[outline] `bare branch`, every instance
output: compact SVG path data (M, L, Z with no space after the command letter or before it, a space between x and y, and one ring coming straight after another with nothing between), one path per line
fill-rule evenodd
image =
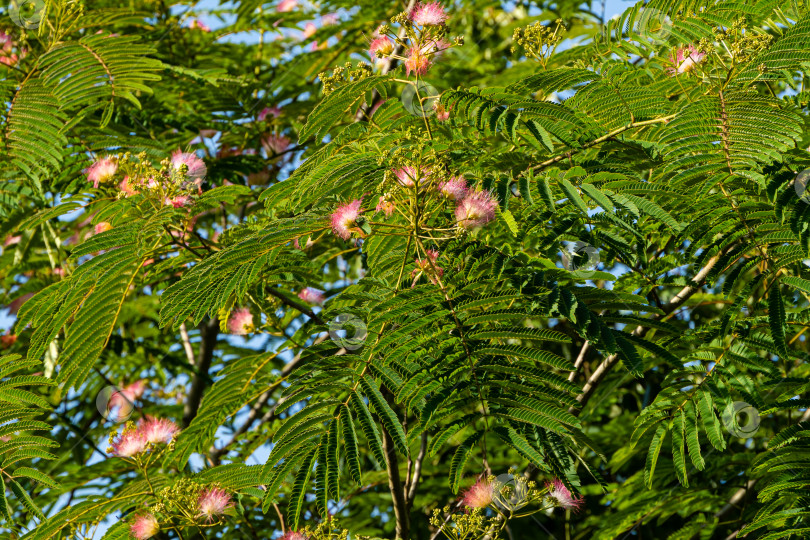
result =
M190 342L189 335L184 321L180 326L180 333L181 339L185 353L189 362L192 366L196 365L194 352L192 346Z
M187 427L196 415L209 377L208 373L211 365L219 331L219 319L214 317L200 327L201 335L202 339L200 345L198 358L199 360L196 366L197 371L193 377L191 387L185 404L183 417L182 421L183 427Z

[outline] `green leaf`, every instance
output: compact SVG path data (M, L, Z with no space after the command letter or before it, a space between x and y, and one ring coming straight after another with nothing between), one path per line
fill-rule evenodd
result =
M362 475L359 458L358 442L349 407L345 405L345 409L340 419L343 425L343 430L347 465L351 476L358 486L362 485Z
M298 529L299 522L306 493L306 488L309 482L316 456L320 446L311 450L306 456L295 478L289 500L290 502L287 511L287 519L293 529Z
M652 484L654 473L667 430L663 425L659 425L650 444L647 455L644 472L644 478L645 484L648 489L652 489Z
M788 354L786 346L786 335L785 331L786 321L786 315L782 296L779 289L779 282L773 284L769 290L768 305L769 310L768 315L769 323L773 340L782 357L786 358Z
M370 403L374 408L381 420L386 430L393 440L398 451L406 456L410 455L405 434L401 424L395 413L390 407L385 399L377 387L369 382L364 377L359 380L364 393L369 399Z
M358 393L353 391L351 394L351 404L359 421L365 435L367 443L372 451L372 453L380 467L385 467L387 462L383 451L381 438L370 412L362 398Z
M568 198L570 202L586 214L588 213L588 207L582 199L577 190L570 181L564 178L559 178L558 182Z
M672 435L673 460L677 477L679 481L684 487L688 487L688 483L685 454L685 444L686 416L682 409L677 411L673 420Z
M484 432L480 431L474 433L465 439L459 447L455 451L450 463L449 478L451 491L456 494L459 488L465 465L472 451L479 440L484 436Z

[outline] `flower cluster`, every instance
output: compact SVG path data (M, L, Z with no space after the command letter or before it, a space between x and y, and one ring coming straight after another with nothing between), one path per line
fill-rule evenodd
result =
M142 396L146 388L146 382L139 380L115 391L110 395L106 406L105 417L117 421L122 421L128 418L134 408L134 402Z
M460 499L461 505L467 509L480 509L488 507L492 507L497 510L507 510L514 517L516 511L533 502L541 502L551 508L556 507L577 511L585 501L582 497L574 497L570 491L559 478L546 483L544 490L536 489L536 483L514 473L514 469L510 469L509 473L498 477L492 476L478 479L470 488L463 493Z
M14 52L15 43L11 36L0 30L0 64L3 64L7 66L13 66L17 64L21 57L25 56L25 49L20 49L19 54Z
M327 70L319 74L319 78L323 84L323 89L324 95L328 95L339 87L350 82L355 82L369 77L372 73L372 67L368 64L364 62L360 62L354 67L349 61L343 66L337 66L331 70L331 76Z
M159 490L155 497L160 501L147 511L137 513L130 523L130 533L136 540L145 540L154 536L160 531L162 521L167 528L176 529L180 526L191 526L196 528L209 525L218 519L234 506L231 493L217 485L204 486L188 478L181 478L172 484Z
M775 37L769 33L761 33L746 27L746 17L740 17L733 21L731 25L723 28L715 28L714 41L723 43L723 48L736 65L756 59L760 53L769 48ZM712 51L714 47L712 42L705 38L697 43L697 48L704 53ZM761 64L760 69L766 67Z
M230 494L218 487L210 487L202 490L199 495L197 502L198 514L199 517L210 523L218 516L224 514L227 509L233 506Z
M289 147L291 142L289 138L283 135L279 135L271 133L264 136L261 141L262 146L269 158L284 153Z
M130 534L137 540L145 540L151 538L159 532L160 528L158 521L154 515L150 513L140 513L142 514L137 514L130 525Z
M548 499L552 502L554 506L576 511L580 509L584 501L584 497L574 497L568 488L564 485L562 481L558 479L555 479L551 482L546 482L546 488L548 491Z
M401 204L403 217L410 205L403 204L399 197L412 198L416 196L420 204L428 209L427 214L440 216L445 203L449 201L455 204L454 213L454 224L458 231L474 231L493 221L496 217L497 201L490 191L471 189L463 176L452 176L445 180L437 181L435 177L439 174L435 168L406 165L386 170L383 185L394 184L394 189L380 196L374 211L383 213L387 217L391 217ZM368 222L362 215L362 199L357 199L341 205L331 214L331 223L334 234L348 241L354 233L361 238L370 232ZM419 267L418 272L425 272L426 268ZM428 276L435 282L435 276Z
M434 110L436 118L439 122L446 122L449 118L452 107L447 107L438 100L435 100L434 105Z
M483 479L479 479L476 483L463 493L461 500L461 504L468 509L477 508L485 508L492 504L494 496L494 484L487 478Z
M452 176L449 180L443 181L437 185L439 192L447 198L453 201L458 201L462 200L467 196L469 189L463 176Z
M497 206L497 201L489 191L470 191L458 204L455 210L456 219L459 227L469 230L474 230L482 227L494 219Z
M357 199L349 203L339 206L331 216L331 223L333 232L342 239L347 240L351 238L352 233L363 234L358 225L358 221L361 216L361 212L362 199Z
M305 302L309 304L318 305L322 305L325 301L325 297L322 291L316 289L310 288L305 288L298 293L298 297Z
M110 445L108 452L115 456L125 458L132 458L156 448L160 445L169 445L180 430L172 420L148 417L139 421L137 425L132 422L128 422L120 434L110 433Z
M308 537L304 533L296 531L289 531L280 538L280 540L308 540Z
M139 154L137 163L129 152L121 156L106 156L98 159L84 171L88 181L97 189L105 185L113 185L117 183L119 197L132 197L140 194L155 201L159 204L180 208L189 205L194 197L202 194L202 183L207 173L206 163L194 153L184 152L178 149L170 157L162 162L160 169L156 169L147 161L145 153Z
M544 489L538 489L535 482L529 480L523 475L517 475L515 469L510 469L509 473L499 476L480 477L472 486L462 493L459 499L459 506L463 508L463 512L452 514L449 506L443 509L444 514L451 514L442 520L442 511L435 509L429 522L446 536L455 540L466 538L501 538L500 534L510 519L528 516L538 512L548 511L556 507L577 511L583 503L582 497L574 497L559 478L547 483ZM535 508L524 508L532 503L537 503Z
M276 119L280 117L282 113L281 109L277 105L272 107L265 107L257 116L257 120L260 122L264 122L270 117Z
M667 72L672 76L692 71L695 67L703 61L706 54L690 44L688 47L677 49L670 58L670 63L672 66L667 68Z
M514 54L521 46L527 57L532 57L539 61L545 66L547 61L553 54L556 48L562 40L565 29L561 19L557 19L554 27L542 25L539 21L531 25L524 27L515 29L513 35L513 45L511 50Z
M414 279L412 287L415 285L420 275L424 274L428 276L432 284L437 284L440 277L443 276L444 269L436 265L439 255L439 251L427 249L426 254L427 258L423 259L419 258L416 259L416 267L411 274Z
M408 74L425 75L443 51L455 45L460 45L463 41L461 37L456 37L453 43L446 40L447 31L446 22L449 16L440 3L435 1L428 3L417 2L410 11L402 13L390 19L392 23L401 25L405 29L406 41L401 41L388 24L378 28L370 42L369 51L372 60L390 58L402 61ZM400 56L397 44L404 50L404 54Z
M85 171L88 181L92 183L94 188L98 188L101 183L106 183L112 180L118 169L117 159L110 157L106 157L96 161L87 169Z
M253 322L253 316L248 308L240 308L231 312L231 313L227 321L227 329L231 334L240 335L245 335L253 332L255 328Z

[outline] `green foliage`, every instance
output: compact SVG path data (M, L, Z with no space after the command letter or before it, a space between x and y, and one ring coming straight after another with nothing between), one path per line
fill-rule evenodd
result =
M810 3L795 1L751 2L655 0L630 6L621 16L601 22L590 3L560 2L535 7L471 0L447 8L447 25L420 24L380 3L331 2L309 7L244 2L211 10L212 32L173 5L93 6L50 1L39 29L4 28L0 45L0 216L0 299L13 325L0 341L13 354L0 358L0 527L15 538L107 538L128 538L132 522L150 511L166 537L265 538L306 527L312 538L336 538L339 526L359 535L426 539L470 527L489 538L537 536L530 514L558 537L799 538L808 532L808 325L810 321L810 205L800 187L810 163L806 80L810 57ZM558 479L584 507L577 513L506 510L498 504L461 516L459 497L466 487L518 469L537 504L565 506L549 482ZM172 419L182 431L124 456L113 408L144 425L148 417ZM208 516L200 501L203 487L222 489L230 503ZM357 65L373 38L382 58Z

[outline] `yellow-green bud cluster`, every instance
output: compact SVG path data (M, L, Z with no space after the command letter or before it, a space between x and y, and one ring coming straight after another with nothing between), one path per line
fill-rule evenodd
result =
M343 66L337 66L333 68L330 76L328 71L320 73L319 77L323 84L323 91L326 96L341 86L350 82L355 82L366 78L372 74L372 67L368 64L364 62L359 62L354 67L349 61Z

